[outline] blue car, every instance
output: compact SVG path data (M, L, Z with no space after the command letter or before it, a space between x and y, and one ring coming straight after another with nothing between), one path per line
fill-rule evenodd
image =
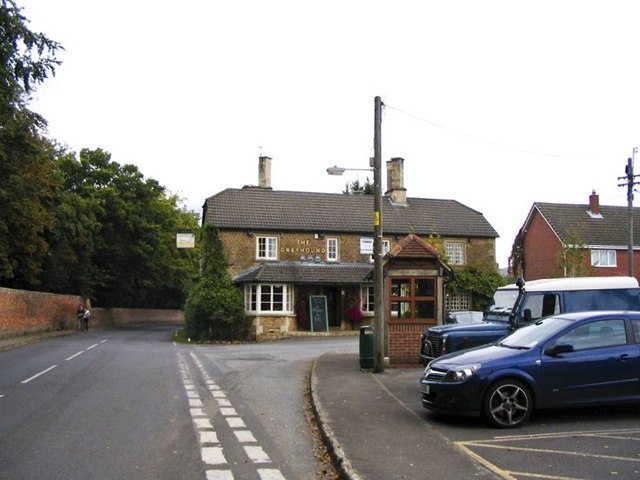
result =
M494 426L502 428L518 427L527 421L534 409L623 403L640 401L640 312L622 311L600 311L562 314L545 318L515 331L497 342L472 349L447 354L429 363L422 374L419 386L423 406L432 411L445 414L483 416Z

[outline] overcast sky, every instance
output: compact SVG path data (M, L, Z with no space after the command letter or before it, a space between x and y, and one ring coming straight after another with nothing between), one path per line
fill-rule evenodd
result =
M63 44L57 75L38 89L31 107L49 121L49 135L76 152L83 148L103 148L120 164L130 163L183 199L186 206L199 212L206 198L223 190L258 183L258 156L271 156L273 189L340 193L348 180L365 181L370 172L350 172L344 177L327 176L327 166L366 168L373 151L374 97L380 96L385 105L382 123L382 159L405 158L405 183L408 197L454 199L482 213L498 232L497 261L504 268L514 239L534 202L585 203L594 189L603 205L627 206L626 189L617 186L628 159L640 142L640 3L636 0L441 1L275 0L17 0L32 28Z

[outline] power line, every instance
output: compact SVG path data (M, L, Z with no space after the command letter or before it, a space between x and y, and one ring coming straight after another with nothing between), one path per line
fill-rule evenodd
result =
M440 129L462 136L493 145L518 151L524 153L555 158L570 159L589 159L596 160L596 157L585 156L565 155L543 152L527 149L504 143L498 142L481 137L476 136L457 130L450 128L446 126L407 112L392 106L391 106L385 102L384 106L406 116Z

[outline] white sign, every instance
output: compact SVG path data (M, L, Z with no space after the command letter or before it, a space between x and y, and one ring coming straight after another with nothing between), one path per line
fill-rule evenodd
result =
M176 244L177 248L195 248L195 235L192 233L177 233L176 238Z
M363 254L373 255L374 253L373 245L374 241L373 237L361 237L360 240L360 253Z

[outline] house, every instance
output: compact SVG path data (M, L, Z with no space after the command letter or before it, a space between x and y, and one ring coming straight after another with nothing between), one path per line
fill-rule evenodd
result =
M512 262L520 274L527 280L552 277L593 276L620 276L629 274L629 208L618 206L601 206L598 195L593 191L587 204L534 203L515 241L519 254ZM634 242L637 249L640 238L640 210L633 208ZM634 272L638 272L640 264L636 254L634 258Z
M271 158L263 156L259 159L259 185L226 189L206 199L203 208L202 222L217 227L224 249L229 273L244 292L246 314L251 317L257 338L291 335L301 332L334 332L356 330L363 324L373 323L374 292L373 275L373 195L353 194L336 194L274 190L271 186ZM382 204L383 249L385 253L385 297L388 341L402 344L409 337L414 351L402 354L416 363L420 333L425 326L442 323L444 311L470 309L471 297L465 293L445 295L444 287L451 269L462 268L472 262L486 262L495 266L495 240L498 235L482 214L456 201L407 197L404 185L404 158L395 158L387 162L387 187ZM448 261L426 241L435 236L441 241ZM326 324L315 324L312 317L317 306L326 316Z

